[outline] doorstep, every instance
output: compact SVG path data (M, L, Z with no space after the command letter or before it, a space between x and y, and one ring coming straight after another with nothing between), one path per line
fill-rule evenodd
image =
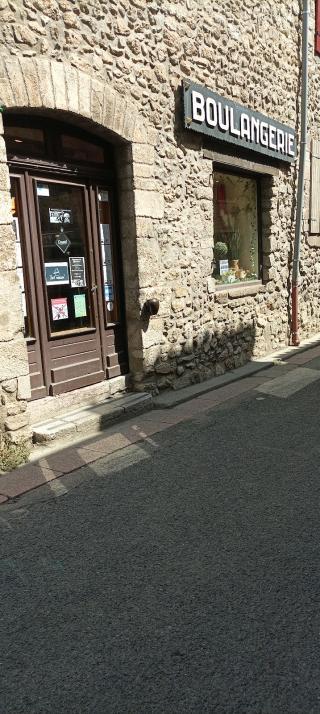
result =
M123 396L118 396L93 406L86 406L59 414L58 418L45 421L41 423L33 425L33 441L36 446L45 445L55 445L56 441L67 440L78 441L83 439L84 437L91 436L103 430L112 423L146 411L151 409L153 405L152 396L148 393L134 393Z

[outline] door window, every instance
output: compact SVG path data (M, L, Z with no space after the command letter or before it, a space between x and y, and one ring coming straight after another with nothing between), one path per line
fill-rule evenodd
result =
M117 313L117 303L115 293L115 284L114 259L112 245L112 229L110 211L109 192L100 188L98 193L99 209L99 222L101 249L103 280L103 294L105 310L106 323L116 322L118 318Z
M39 211L43 256L43 271L51 333L56 333L93 327L94 325L91 301L90 268L89 269L83 187L57 183L36 181L36 192Z

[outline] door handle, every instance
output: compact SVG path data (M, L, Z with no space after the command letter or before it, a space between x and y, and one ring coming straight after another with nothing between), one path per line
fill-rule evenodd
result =
M91 292L95 292L96 291L98 286L95 284L96 285L92 285L91 290Z

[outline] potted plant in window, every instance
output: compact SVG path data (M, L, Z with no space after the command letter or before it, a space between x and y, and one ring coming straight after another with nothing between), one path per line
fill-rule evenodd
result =
M219 269L219 273L221 274L221 261L223 261L227 260L228 254L228 248L227 244L221 241L217 241L214 246L214 257ZM228 264L226 267L229 268Z
M235 273L239 272L240 242L240 234L238 230L235 230L230 233L229 242L229 246L231 261L231 270Z

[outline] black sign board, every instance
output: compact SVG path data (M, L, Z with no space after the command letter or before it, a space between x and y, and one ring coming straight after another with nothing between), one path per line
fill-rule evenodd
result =
M184 124L186 128L205 134L221 141L227 142L271 157L280 161L292 162L296 155L295 130L258 112L252 111L230 100L226 99L206 88L184 79L183 84Z
M71 287L86 287L85 266L85 261L84 257L69 257L70 277L70 281Z

